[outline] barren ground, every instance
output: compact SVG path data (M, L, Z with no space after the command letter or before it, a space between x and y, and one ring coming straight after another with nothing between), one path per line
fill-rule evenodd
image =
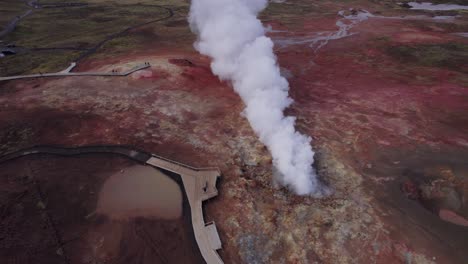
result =
M468 151L468 39L455 33L468 32L468 15L466 11L431 12L409 10L398 6L395 1L290 1L274 3L260 16L274 31L268 34L274 39L304 40L318 32L337 31L338 10L364 9L377 16L356 24L350 31L356 34L329 42L317 51L306 42L275 49L280 65L291 86L290 94L296 102L287 112L298 117L297 129L313 137L318 173L336 192L325 200L295 196L287 190L275 188L272 183L271 157L240 114L244 106L230 87L211 74L208 59L199 55L191 46L194 39L185 20L189 4L184 1L146 1L174 10L174 17L133 29L105 44L91 54L81 59L75 71L97 70L102 71L121 70L143 62L151 62L152 68L119 78L79 77L0 82L0 154L35 145L53 145L76 146L94 144L128 145L194 166L218 166L224 174L218 188L221 194L205 206L205 221L215 220L223 245L220 255L226 263L465 263L468 256ZM63 69L71 62L69 57L55 53L59 61L29 52L0 59L1 75ZM12 185L24 165L2 164L2 170L11 172L11 177L0 176L1 187L5 192L24 187L20 184ZM15 234L16 241L26 241L31 236L38 236L35 248L46 248L48 232L31 228ZM26 203L14 195L2 197L2 211L11 216ZM12 223L2 220L1 229L15 230L17 223L33 226L42 216L31 214L31 218L19 218ZM29 46L28 40L39 36L20 27L10 39ZM76 204L69 206L83 209L83 216L91 213L96 206L90 199L77 197ZM110 32L91 32L83 47L93 47ZM86 160L100 170L119 168L123 160L110 164L95 159ZM57 44L80 45L80 35L63 38L56 32ZM60 184L63 191L78 183L74 180L60 181L44 176L46 184ZM116 2L82 1L90 3L90 7L109 9ZM125 29L127 22L116 23L119 16L108 16L117 31ZM0 252L6 252L12 235L0 239ZM115 10L131 10L132 1L122 1ZM120 242L122 247L137 247L129 238ZM92 178L93 186L99 186L100 178ZM18 62L16 56L35 58ZM163 11L154 11L154 17L164 16ZM440 20L434 16L458 16ZM137 225L137 219L121 229ZM34 12L43 17L42 9ZM140 263L135 257L129 263ZM77 21L89 21L85 16Z

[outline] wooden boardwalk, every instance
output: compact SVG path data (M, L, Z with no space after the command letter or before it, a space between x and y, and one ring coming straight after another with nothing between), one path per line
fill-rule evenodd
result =
M203 201L211 198L217 196L218 192L216 188L216 181L220 174L219 168L210 168L198 169L176 162L156 156L152 156L147 162L147 164L176 173L181 176L189 202L191 209L191 215L194 234L201 253L205 260L209 264L222 264L223 262L216 250L221 248L221 244L214 221L206 224L203 217L202 205Z
M124 146L89 146L73 147L69 148L53 146L37 146L30 148L17 151L0 157L0 164L28 155L45 154L64 156L72 156L93 153L111 153L121 155L148 165L154 167L159 168L176 173L181 177L191 210L191 219L195 237L200 251L203 257L208 264L224 264L216 250L221 249L221 242L214 222L206 223L204 222L202 202L219 195L216 186L216 181L221 174L219 169L215 167L197 168L132 148Z
M83 76L102 76L106 77L107 76L111 77L118 76L126 76L137 71L151 67L150 63L146 63L134 67L124 72L70 72L66 70L60 72L54 73L49 73L25 75L12 76L4 77L0 77L0 81L6 81L24 79L38 78L55 77L60 77Z

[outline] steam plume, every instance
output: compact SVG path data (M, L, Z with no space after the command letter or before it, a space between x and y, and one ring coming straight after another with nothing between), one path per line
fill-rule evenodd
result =
M293 101L288 95L289 85L286 79L282 77L273 52L273 43L270 38L265 36L265 30L260 20L255 16L267 6L267 0L192 0L189 21L192 29L199 37L194 46L199 52L212 58L211 69L220 79L231 81L235 90L239 94L246 106L244 113L253 129L272 154L274 165L281 175L278 179L280 183L291 188L299 195L306 195L321 196L327 193L327 189L320 184L312 167L314 160L314 153L311 147L311 138L303 135L295 130L295 117L285 117L283 112Z

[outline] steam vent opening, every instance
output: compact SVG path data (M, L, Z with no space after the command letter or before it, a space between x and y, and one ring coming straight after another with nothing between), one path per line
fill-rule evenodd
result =
M3 210L0 234L0 258L3 263L185 263L206 263L200 251L193 227L190 206L181 175L138 162L113 154L86 154L69 157L63 157L41 154L24 156L10 161L0 163L0 205Z

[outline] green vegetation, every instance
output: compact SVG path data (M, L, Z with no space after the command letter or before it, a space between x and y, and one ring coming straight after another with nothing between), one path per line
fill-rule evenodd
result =
M19 46L31 48L40 47L91 47L111 34L125 29L125 28L167 15L167 11L161 7L155 6L138 5L113 5L105 6L93 5L80 7L58 8L50 8L37 10L17 26L16 30L6 37L5 41L9 43L14 43Z
M452 4L467 5L467 4L466 0L428 0L424 2L430 2L436 4Z
M449 23L447 22L441 23L430 21L421 21L416 20L412 21L409 21L410 24L424 31L434 31L434 29L441 29L447 32L464 32L468 31L468 25L467 25L460 23Z
M0 69L1 75L7 76L12 75L17 75L25 73L26 68L28 73L41 73L54 72L62 70L69 66L69 65L73 60L79 53L75 51L40 51L42 52L26 53L21 53L14 56L8 56L4 58L0 59Z
M332 10L325 9L317 3L310 1L290 1L283 3L278 3L270 2L266 9L260 14L260 20L267 21L271 19L280 20L285 24L294 24L298 17L306 17L309 15L316 17L329 15L331 14L335 15L337 13Z
M429 44L388 46L386 52L403 63L414 64L421 66L432 67L442 67L461 72L468 73L468 69L466 67L466 63L468 60L468 45L459 43L449 43L445 44Z
M15 17L21 15L30 9L23 1L13 0L2 0L0 6L0 31L4 29L7 24Z
M160 38L166 42L174 41L173 35L176 41L192 39L187 23L180 23L181 18L183 21L188 11L188 2L181 0L125 0L121 1L97 0L78 0L72 2L88 4L84 6L79 6L35 9L32 13L18 24L15 30L2 39L4 43L11 43L21 48L18 54L0 59L0 76L31 73L41 71L45 72L61 70L88 50L93 49L104 40L110 40L101 47L90 55L98 57L100 52L106 52L106 56L130 52L137 48L142 48L151 41L159 40L158 36L166 33L168 37ZM5 25L14 17L21 14L30 9L23 1L6 0L7 4L0 5L0 21L6 21L1 25ZM168 7L174 11L174 17L163 21L145 26L144 31L139 28L129 31L124 30L151 21L164 18L169 15ZM74 48L76 51L57 50L35 51L36 48ZM59 0L46 0L38 2L43 5L64 3ZM179 23L171 23L175 21L179 21Z
M264 15L273 16L303 15L310 13L319 12L325 11L316 4L312 2L302 3L298 2L282 3L277 3L272 2L268 6L263 12Z
M454 4L465 5L467 4L466 0L407 0L403 1L399 0L383 0L385 1L379 0L370 0L373 2L390 2L395 4L399 3L416 2L429 2L435 4Z

